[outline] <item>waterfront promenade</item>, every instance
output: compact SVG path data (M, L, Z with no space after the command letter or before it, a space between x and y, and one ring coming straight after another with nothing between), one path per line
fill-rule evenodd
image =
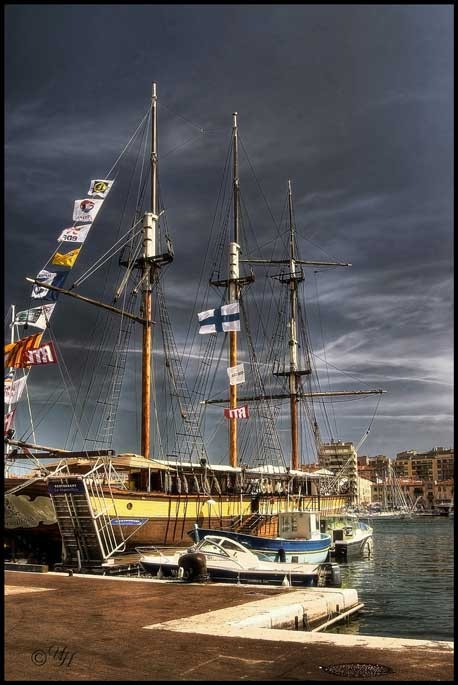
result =
M386 672L373 678L385 681L453 681L453 643L272 629L267 627L273 615L296 603L307 590L288 588L211 584L180 584L163 581L7 571L5 575L5 680L99 680L103 681L244 680L361 681L361 676L336 675L326 669L352 664L368 670L367 681L379 666Z

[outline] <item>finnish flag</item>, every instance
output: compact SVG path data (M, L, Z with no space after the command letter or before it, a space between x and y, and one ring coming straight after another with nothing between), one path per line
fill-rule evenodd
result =
M240 323L239 302L228 304L217 308L198 313L199 324L200 322L199 334L206 334L231 331L240 331Z

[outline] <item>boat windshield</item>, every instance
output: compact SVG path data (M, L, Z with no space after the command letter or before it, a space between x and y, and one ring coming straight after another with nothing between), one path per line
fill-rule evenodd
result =
M208 539L204 539L199 544L196 549L200 552L204 553L213 554L218 554L224 556L229 556L227 552L216 542Z
M253 553L238 542L224 537L210 536L206 536L198 546L198 550L204 553L218 554L231 557L235 557L241 554L248 555L252 557Z
M241 547L232 541L228 539L222 539L220 543L222 548L227 551L231 552L235 552L246 551L242 549L241 548Z

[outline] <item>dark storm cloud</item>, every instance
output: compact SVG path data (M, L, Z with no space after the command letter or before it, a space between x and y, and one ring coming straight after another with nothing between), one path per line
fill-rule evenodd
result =
M378 432L374 427L365 447L372 454L451 443L452 341L451 295L452 199L452 6L136 5L10 5L6 8L5 69L6 304L27 308L30 289L23 276L36 274L50 257L59 231L71 222L72 202L86 193L89 180L108 172L147 110L152 81L158 81L160 181L177 259L167 271L165 285L179 348L190 345L186 334L199 308L196 296L235 110L239 114L241 189L252 226L244 226L244 255L271 257L273 247L285 251L278 234L288 178L293 180L296 222L302 259L332 259L351 262L352 268L307 272L305 285L318 367L324 369L324 359L366 383L389 390L380 404ZM73 272L75 278L110 246L124 198L114 190ZM77 377L75 320L89 332L97 317L76 303L65 309L60 302L53 321L73 374ZM372 415L360 401L339 406L343 438L358 441ZM103 285L106 273L103 269L87 287L88 295ZM342 387L348 379L331 369L330 381ZM60 428L55 420L51 432L44 433L43 442L52 442ZM49 388L42 368L37 399ZM130 413L133 393L122 407Z

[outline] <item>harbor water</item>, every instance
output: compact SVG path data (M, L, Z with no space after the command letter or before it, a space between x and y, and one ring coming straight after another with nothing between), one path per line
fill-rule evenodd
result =
M446 517L413 517L412 519L390 520L370 520L374 531L373 556L369 559L357 559L341 564L342 586L356 589L360 600L365 605L362 611L347 624L338 625L327 632L349 633L418 639L453 640L453 566L454 520Z

